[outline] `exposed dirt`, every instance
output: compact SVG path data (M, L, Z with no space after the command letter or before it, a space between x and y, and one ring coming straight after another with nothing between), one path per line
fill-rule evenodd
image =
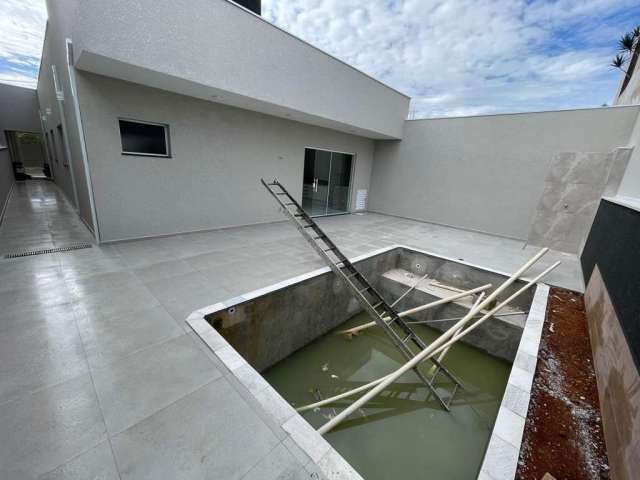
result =
M516 478L520 480L540 480L548 472L558 480L609 479L609 469L602 428L597 388L583 299L583 295L561 289L551 288L540 348L538 363L534 381Z

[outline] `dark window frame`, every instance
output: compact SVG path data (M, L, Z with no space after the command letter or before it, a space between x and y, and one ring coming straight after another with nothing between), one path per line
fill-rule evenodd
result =
M165 158L172 158L171 144L170 139L170 128L169 124L160 123L141 120L123 117L118 117L117 122L118 132L120 137L121 149L121 155L126 156L156 157ZM165 148L166 154L139 152L125 151L123 143L122 133L120 127L120 121L138 124L155 126L163 128L164 132Z

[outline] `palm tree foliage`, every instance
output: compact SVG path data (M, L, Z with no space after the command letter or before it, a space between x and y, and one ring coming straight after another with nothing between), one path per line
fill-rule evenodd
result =
M630 32L623 35L618 42L618 46L620 53L616 55L610 65L610 67L616 68L622 70L628 80L632 72L628 71L634 69L635 65L638 60L638 56L640 52L640 24ZM622 67L629 62L629 66L626 70Z
M614 57L614 59L610 65L610 66L615 68L622 69L622 68L626 62L626 58L622 55L619 54Z
M627 33L621 37L618 43L620 51L632 53L636 42L635 43L636 37L631 33Z

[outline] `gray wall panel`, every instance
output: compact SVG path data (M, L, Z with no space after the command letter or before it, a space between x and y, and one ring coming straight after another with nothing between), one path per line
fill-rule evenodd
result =
M223 103L280 116L291 115L298 120L342 130L361 129L378 135L374 138L399 138L409 105L409 98L227 0L141 0L134 2L127 0L84 0L78 4L78 14L73 33L79 67L92 72L180 93L210 98L212 94L219 94Z
M639 107L617 107L580 110L411 121L406 122L403 141L377 141L371 187L370 210L526 240L535 209L542 195L550 160L557 152L607 152L627 144Z
M84 73L78 77L79 90L100 229L104 240L115 240L283 220L274 203L259 181L260 177L270 178L277 177L297 198L301 198L305 147L309 146L356 154L350 205L354 208L357 189L368 189L373 157L373 141L368 139L192 98L92 74ZM169 124L172 158L121 155L118 117Z

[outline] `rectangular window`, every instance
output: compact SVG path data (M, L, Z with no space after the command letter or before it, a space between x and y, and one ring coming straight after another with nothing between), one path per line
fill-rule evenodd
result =
M170 156L168 125L119 119L119 125L122 147L122 154L129 155L160 156L166 157Z

